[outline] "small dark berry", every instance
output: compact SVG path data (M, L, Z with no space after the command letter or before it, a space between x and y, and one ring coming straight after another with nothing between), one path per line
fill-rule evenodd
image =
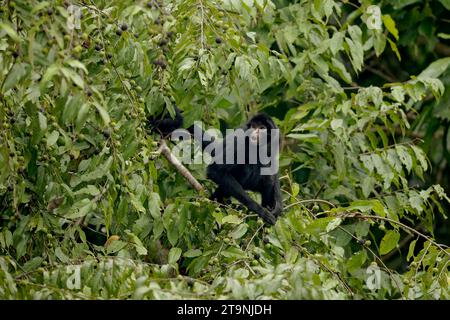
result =
M137 38L139 37L139 34L138 33L134 33L134 37Z
M14 51L12 54L13 57L16 58L19 56L19 52L18 51Z
M121 29L117 29L116 32L117 35L120 36L122 35L122 30Z
M107 55L106 55L108 59L111 59L112 58L112 54L111 53L107 53Z
M167 37L171 38L172 37L174 33L172 31L168 31L170 32L167 32Z
M95 46L95 50L98 51L99 51L103 48L102 47L100 44L96 44Z
M50 15L54 14L53 13L53 9L52 8L48 8L47 10L47 14Z
M222 39L220 37L216 37L215 41L217 44L221 44L222 43Z
M91 89L87 89L86 92L86 93L88 97L92 96L93 93Z
M258 260L260 259L260 255L257 253L255 253L254 256L255 259Z
M128 25L125 23L123 23L120 27L122 31L126 31L128 29Z
M164 38L160 40L159 44L160 46L164 46L167 45L168 42L167 39Z

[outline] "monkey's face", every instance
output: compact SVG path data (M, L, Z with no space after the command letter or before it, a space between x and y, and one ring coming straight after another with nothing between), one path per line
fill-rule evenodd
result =
M267 138L265 139L261 138L263 137L267 137L267 127L262 123L256 122L252 123L249 129L250 131L249 138L250 136L250 142L254 144L258 144L262 141L267 141Z

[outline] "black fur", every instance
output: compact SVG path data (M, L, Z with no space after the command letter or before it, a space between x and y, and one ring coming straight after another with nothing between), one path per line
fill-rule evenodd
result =
M218 187L212 195L212 198L220 202L224 202L228 197L233 197L243 204L250 210L256 213L268 224L274 224L277 218L282 212L282 199L278 172L272 175L261 175L261 168L265 166L257 159L256 164L250 164L248 157L249 152L248 139L247 139L244 146L246 155L244 164L212 163L207 168L207 177L216 183ZM182 126L183 119L178 109L177 110L175 119L165 117L157 121L156 128L165 135ZM241 127L244 131L256 124L263 125L268 131L268 141L270 141L270 129L278 129L272 119L263 112L250 118L246 124ZM201 141L203 149L211 143L218 143L216 150L220 150L220 154L211 156L225 156L229 152L236 153L236 144L226 144L232 136L228 136L219 142L214 141L208 142ZM253 200L245 190L255 191L260 193L262 198L262 203L260 204ZM187 130L193 135L195 125ZM196 130L202 130L198 126Z

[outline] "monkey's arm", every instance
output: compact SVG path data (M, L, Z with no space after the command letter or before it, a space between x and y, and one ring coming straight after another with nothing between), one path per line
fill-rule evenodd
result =
M219 188L226 190L226 194L235 198L250 210L257 213L265 222L272 225L275 224L276 220L275 216L270 212L265 209L259 204L251 198L248 194L242 187L236 179L224 170L217 170L208 170L208 177L212 180L218 184Z
M262 198L262 206L269 209L272 214L276 217L280 216L283 210L282 199L280 184L278 174L271 176L266 176L260 191Z
M272 211L271 211L274 216L277 217L281 215L283 210L282 197L278 173L274 176L275 182L274 180L273 197L273 201L271 205Z
M183 118L181 114L179 109L175 106L175 117L173 118L169 115L163 114L162 117L149 117L147 121L152 130L156 129L164 136L171 134L175 130L183 126Z

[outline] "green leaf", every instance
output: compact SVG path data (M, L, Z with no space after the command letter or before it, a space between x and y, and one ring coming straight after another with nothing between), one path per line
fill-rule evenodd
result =
M370 223L367 221L358 221L355 226L355 233L358 238L366 237L369 232L370 227Z
M431 78L438 78L448 67L450 63L450 57L446 57L446 58L439 59L433 62L424 70L416 77L420 79Z
M102 178L104 176L109 172L109 169L113 161L113 157L111 155L104 163L100 165L94 170L88 173L86 173L81 176L73 176L71 180L70 181L70 187L74 187L83 182L87 182Z
M84 81L80 76L79 74L78 74L74 71L70 69L62 67L60 70L62 70L61 71L68 81L72 81L75 85L82 89L84 89L85 85L84 86Z
M387 39L385 34L381 32L377 32L374 34L374 38L373 41L375 50L377 57L381 55L385 48Z
M358 200L351 203L349 209L356 210L358 210L362 212L367 212L371 210L380 216L385 217L386 215L386 211L383 205L379 200L373 199L371 200Z
M130 201L133 206L136 210L140 212L145 213L146 211L145 207L143 206L141 202L134 194L130 194L129 197L130 197Z
M356 253L352 256L350 258L347 262L346 264L349 272L352 273L356 272L357 270L361 268L367 259L367 254L365 250L363 250Z
M75 219L83 217L87 215L91 210L93 206L93 204L91 200L86 198L78 202L74 203L64 216L69 219Z
M182 251L180 248L174 247L170 249L168 256L168 263L171 264L175 264L179 259L181 257Z
M29 73L30 69L30 65L26 63L18 63L20 64L15 64L9 72L7 76L3 85L3 92L5 92L12 88L14 88L18 82L22 80Z
M242 223L242 219L240 218L236 215L227 215L222 219L222 223L225 224L225 223L234 224L238 224Z
M30 272L38 268L42 263L44 259L41 257L35 257L25 263L22 267L22 269L26 272Z
M426 171L428 168L428 162L426 158L426 156L423 150L420 148L414 145L411 145L412 150L413 150L416 157L424 171Z
M128 230L125 230L125 232L129 237L133 243L137 253L139 254L137 255L147 255L147 250L144 246L139 238L133 233Z
M363 63L364 51L362 44L362 32L359 27L355 25L348 26L348 32L351 38L346 37L345 40L348 46L346 52L350 55L350 59L353 67L356 72L361 71Z
M112 254L117 252L121 250L125 247L126 247L127 243L123 241L119 240L113 240L107 247L107 251L106 249L107 254Z
M86 121L89 114L89 111L90 109L88 104L82 104L79 110L76 121L76 125L77 131L81 131L81 130L84 126Z
M170 228L166 228L167 232L167 237L169 241L169 243L173 246L177 244L178 242L179 236L177 223L172 222L169 227Z
M442 5L448 10L450 10L450 0L439 0Z
M70 260L68 256L64 254L60 246L55 249L55 255L60 261L64 263L68 263Z
M401 86L393 86L391 89L391 93L394 99L399 102L403 102L405 99L405 91L403 87Z
M383 23L388 31L394 36L397 41L399 38L399 36L398 31L396 27L395 22L389 14L387 14L382 16Z
M7 229L5 230L4 231L5 244L6 248L12 246L13 244L13 239L12 234L10 230Z
M395 149L399 158L408 171L409 172L411 171L413 164L413 160L411 156L408 151L408 149L404 146L399 145L395 147Z
M45 115L43 113L39 112L38 113L38 117L39 127L41 131L45 131L47 128L47 119Z
M382 239L380 245L380 255L384 255L388 253L394 249L397 245L400 238L400 234L396 231L392 230L388 230Z
M16 42L20 42L21 40L21 39L11 25L4 20L4 22L0 22L0 31L4 31L10 38Z
M321 218L314 220L306 227L306 231L313 234L319 234L326 231L328 225L336 219L335 217L324 217L326 218Z
M93 185L89 185L85 187L75 192L74 191L74 195L79 195L86 194L90 195L95 196L99 194L100 194L100 190L95 186Z
M34 6L33 7L31 11L32 14L34 14L43 9L49 6L50 5L48 1L43 1Z
M396 44L391 40L388 38L387 37L388 43L389 43L391 48L396 55L399 61L401 61L401 56Z
M221 250L221 255L227 258L238 259L245 258L246 256L244 252L240 248L234 247L229 247L222 251Z
M442 33L438 33L437 35L439 38L446 39L450 39L450 34Z
M59 132L56 130L54 130L47 138L47 147L49 147L55 144L59 137Z
M103 121L105 126L107 126L110 122L110 117L108 113L105 108L103 108L100 104L95 101L93 103L100 115Z
M238 225L230 234L231 237L235 239L238 239L242 237L246 233L248 229L248 225L245 223Z
M326 228L326 232L329 232L335 229L342 223L342 219L338 217L339 218L334 218L333 220L329 222Z
M417 240L414 240L410 243L408 252L407 257L408 258L406 258L408 262L414 255L414 251Z
M423 0L395 0L391 1L391 3L396 10L398 10L415 3L421 2Z
M83 63L82 63L78 60L70 59L65 62L70 66L74 68L77 68L83 70L87 75L88 73L88 71Z
M47 83L52 80L52 79L55 75L59 74L60 66L57 64L52 64L46 71L42 78L40 82L40 87L41 91L44 91L45 88Z
M155 192L150 193L148 200L149 208L149 209L151 216L156 219L161 217L160 208L161 201L160 198L159 194Z
M295 197L299 194L300 188L299 184L294 182L292 185L292 196Z
M202 251L199 249L191 249L187 251L182 255L187 258L192 258L197 257L201 255L202 255Z
M346 69L344 64L340 61L334 58L332 58L332 63L330 66L330 68L338 74L345 82L349 84L352 82L352 78L350 74Z

